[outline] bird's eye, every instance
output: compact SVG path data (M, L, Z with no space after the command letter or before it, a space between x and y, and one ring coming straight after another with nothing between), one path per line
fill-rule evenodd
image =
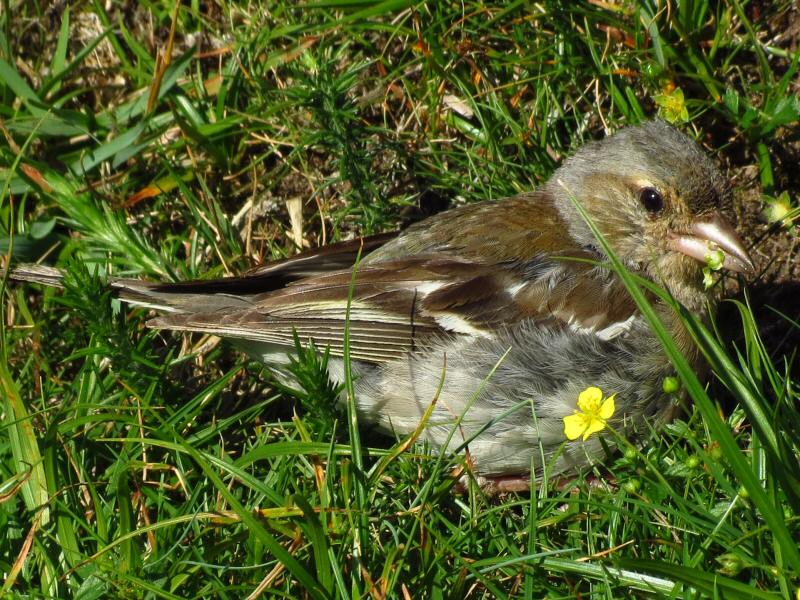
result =
M643 206L650 214L655 215L663 211L665 204L662 194L656 189L650 187L646 187L641 190L639 194L639 199Z

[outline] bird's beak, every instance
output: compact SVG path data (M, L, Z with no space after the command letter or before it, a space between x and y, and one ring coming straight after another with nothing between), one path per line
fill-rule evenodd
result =
M705 263L713 251L720 250L724 253L724 262L723 267L729 270L752 275L756 270L751 259L738 235L731 225L719 214L715 212L708 218L692 224L686 232L677 233L671 232L669 245L671 249Z

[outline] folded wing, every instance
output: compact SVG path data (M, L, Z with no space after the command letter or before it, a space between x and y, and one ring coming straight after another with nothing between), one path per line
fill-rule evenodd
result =
M542 259L539 265L510 266L486 265L434 253L362 265L354 273L348 269L301 279L276 290L248 295L203 294L200 281L185 300L184 284L147 287L153 284L116 282L124 299L135 297L140 305L147 295L174 295L171 313L149 321L152 327L201 332L291 347L295 330L301 340L312 339L318 346L329 346L333 355L344 354L344 331L348 328L351 357L374 363L390 362L425 346L431 338L452 335L487 336L496 327L530 320L543 327L570 327L610 338L622 333L636 309L615 277L599 277L590 264ZM571 294L580 285L581 295Z

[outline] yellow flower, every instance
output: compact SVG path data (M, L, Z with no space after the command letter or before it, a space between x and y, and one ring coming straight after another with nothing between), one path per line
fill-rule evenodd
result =
M615 404L616 393L603 400L603 391L596 387L589 387L580 394L578 400L578 408L573 415L564 417L564 433L569 440L575 440L582 435L585 442L592 434L602 431L607 425L607 421L612 417L616 409Z
M781 226L791 227L796 219L798 210L793 204L787 191L785 191L776 197L765 197L766 206L762 214L770 224L776 223L780 222Z

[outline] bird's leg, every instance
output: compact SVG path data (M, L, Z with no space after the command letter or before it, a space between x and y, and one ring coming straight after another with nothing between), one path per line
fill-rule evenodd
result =
M532 482L530 474L518 475L477 476L473 478L487 496L494 496L506 493L523 493L535 490L540 486L536 481ZM616 488L616 482L613 477L607 476L602 478L590 472L584 478L590 488ZM573 487L577 488L575 477L565 476L567 477L557 477L551 482L549 487L559 491L563 491ZM466 475L460 478L453 489L456 494L467 494L469 482Z
M535 482L533 482L529 473L524 475L508 475L477 478L480 484L485 493L492 495L516 492L521 493L530 492L533 486L535 490Z
M530 492L532 483L530 474L523 475L477 476L472 476L464 475L459 478L453 489L456 494L466 494L469 488L469 480L473 479L487 496L495 496L503 493L520 492Z

